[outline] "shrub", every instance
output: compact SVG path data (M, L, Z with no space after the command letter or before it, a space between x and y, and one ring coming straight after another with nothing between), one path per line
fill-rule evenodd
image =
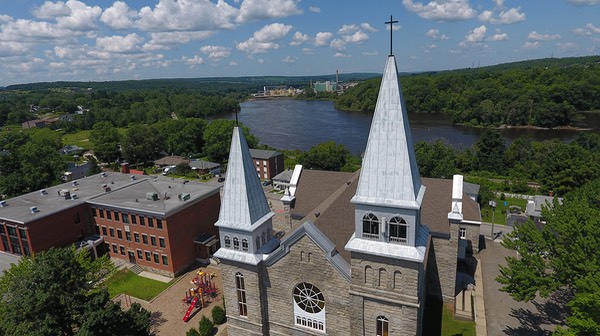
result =
M212 310L212 318L215 324L221 324L225 322L226 318L225 310L220 306L215 306Z
M195 328L191 328L191 329L187 331L186 336L200 336L200 333Z
M203 316L200 321L199 323L199 327L198 331L200 336L208 336L212 334L213 324L213 323L210 319L205 316Z

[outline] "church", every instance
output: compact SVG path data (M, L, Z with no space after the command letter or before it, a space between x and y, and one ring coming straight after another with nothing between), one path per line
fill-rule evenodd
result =
M287 190L283 199L287 218L298 223L280 239L273 231L273 213L262 189L246 142L240 128L234 128L228 166L227 179L223 188L222 203L217 224L221 247L214 255L220 261L229 331L230 335L422 335L426 304L432 300L454 309L456 296L467 284L458 280L470 255L478 250L481 216L478 204L463 191L463 176L455 175L453 179L429 179L420 177L394 55L390 53L386 63L361 169L357 174L307 170L302 171L295 190Z

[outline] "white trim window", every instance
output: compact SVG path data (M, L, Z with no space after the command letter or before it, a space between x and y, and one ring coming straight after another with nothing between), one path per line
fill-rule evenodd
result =
M295 325L301 326L322 332L326 332L325 315L325 301L322 292L315 286L309 283L301 283L294 287L293 294L294 318Z
M389 238L391 242L395 242L403 244L408 244L408 226L405 220L401 217L395 216L389 222L389 226L390 230L389 234Z
M389 336L389 323L388 319L384 316L378 316L377 319L376 324L377 322L376 329L376 335L379 336Z
M467 231L466 228L459 228L459 238L462 239L467 239L466 234Z
M247 316L247 310L246 295L244 277L240 272L237 272L235 276L236 278L236 288L238 304L238 311L240 316Z
M364 238L375 239L379 239L379 224L380 222L378 218L373 213L369 213L364 216L362 221L363 227L362 235Z
M247 251L249 250L249 246L248 241L246 238L243 238L242 241L242 251L248 252Z
M230 248L231 246L231 241L230 237L226 235L225 237L224 235L224 243L226 248Z

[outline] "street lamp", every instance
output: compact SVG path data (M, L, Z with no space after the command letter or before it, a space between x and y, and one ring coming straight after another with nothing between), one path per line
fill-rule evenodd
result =
M490 200L489 203L489 205L492 209L492 220L491 233L492 241L494 238L494 229L495 213L495 209L497 205L497 204L496 200Z

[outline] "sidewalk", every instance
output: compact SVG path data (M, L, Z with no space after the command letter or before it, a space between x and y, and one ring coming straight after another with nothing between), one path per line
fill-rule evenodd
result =
M476 258L478 265L475 272L475 312L476 334L478 336L487 336L487 327L483 289L482 264L480 258Z

